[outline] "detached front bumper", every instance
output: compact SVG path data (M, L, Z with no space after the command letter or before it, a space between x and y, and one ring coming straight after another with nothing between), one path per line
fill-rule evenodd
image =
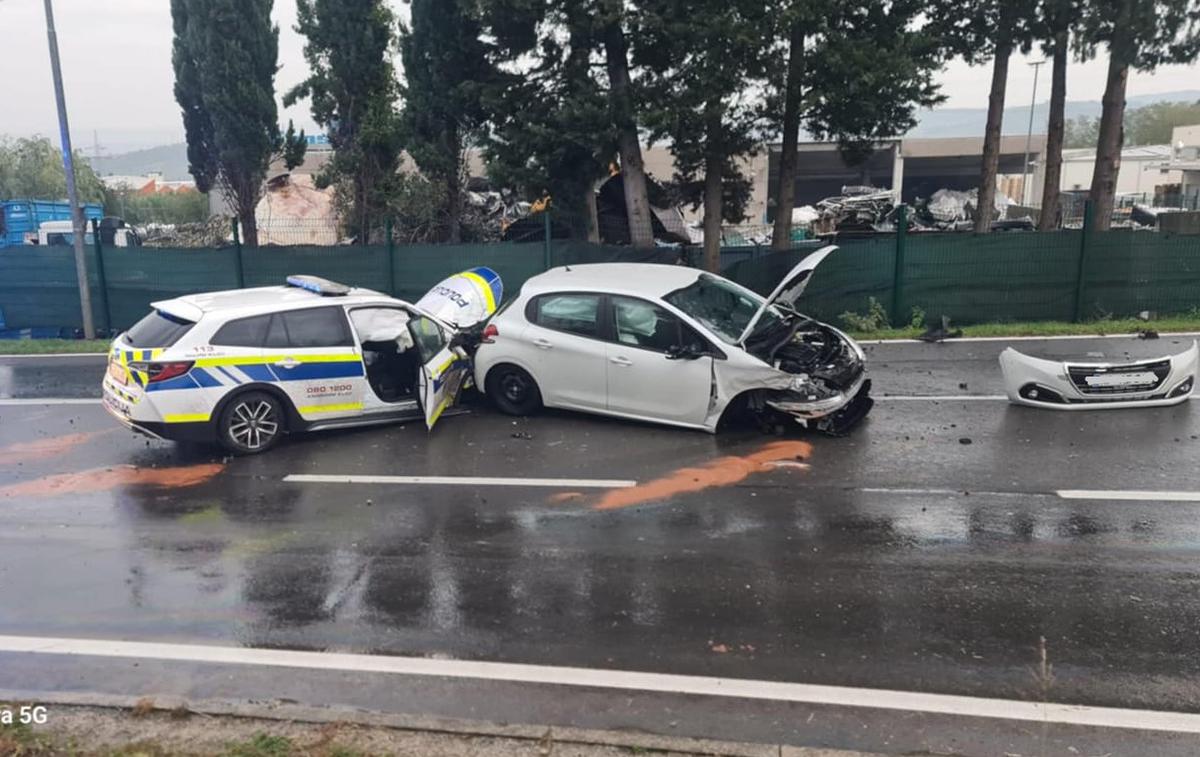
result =
M1084 410L1171 406L1186 402L1193 392L1200 363L1200 347L1195 340L1188 350L1175 355L1123 363L1057 361L1035 358L1008 348L999 356L1008 399L1015 404L1058 410Z

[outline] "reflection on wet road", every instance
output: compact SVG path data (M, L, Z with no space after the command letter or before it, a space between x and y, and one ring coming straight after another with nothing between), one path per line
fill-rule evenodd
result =
M99 407L5 407L0 415L0 583L0 633L220 643L541 663L1025 698L1040 696L1030 674L1040 636L1047 639L1057 701L1186 710L1200 708L1200 525L1196 503L1069 501L1053 496L1057 489L1197 490L1194 438L1200 427L1191 407L1101 414L1050 414L993 402L880 403L865 426L848 438L766 438L746 431L715 436L564 414L514 421L483 409L449 420L430 436L420 425L308 436L261 457L226 460L211 450L144 441L116 431ZM299 473L630 478L639 486L596 493L510 487L285 484L283 476Z

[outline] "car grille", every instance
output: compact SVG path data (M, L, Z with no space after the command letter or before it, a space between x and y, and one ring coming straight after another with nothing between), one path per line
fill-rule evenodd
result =
M1094 366L1067 365L1067 372L1073 384L1083 395L1102 397L1116 395L1141 394L1159 389L1170 373L1171 369L1170 359L1150 362L1098 368Z

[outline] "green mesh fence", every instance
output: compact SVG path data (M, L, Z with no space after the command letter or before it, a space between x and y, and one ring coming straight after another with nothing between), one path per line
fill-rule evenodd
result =
M930 320L945 314L958 323L1028 320L1074 320L1078 295L1080 317L1125 316L1147 310L1165 314L1184 312L1200 307L1200 237L1159 233L1058 231L1045 233L907 234L897 302L893 302L898 242L896 235L841 241L839 250L819 267L801 304L808 314L834 322L846 311L865 313L872 296L900 323L907 323L913 308L921 308ZM508 297L547 266L626 261L670 264L698 257L672 249L640 250L555 239L548 250L543 243L394 246L366 246L191 249L105 248L99 260L93 248L88 253L95 323L102 328L124 329L145 314L151 302L194 292L280 284L292 272L317 275L415 300L441 279L474 266L487 265L500 272ZM0 307L9 330L36 327L79 328L82 324L71 248L18 247L0 253ZM771 253L760 247L723 249L724 274L757 291L768 293L798 261L824 243L807 241L786 252Z

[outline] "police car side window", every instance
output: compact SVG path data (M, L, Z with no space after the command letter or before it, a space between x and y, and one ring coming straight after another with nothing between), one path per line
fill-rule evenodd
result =
M217 346L224 346L260 348L264 343L271 317L270 315L265 315L232 320L222 326L210 340L210 344Z
M340 347L353 346L353 342L344 311L339 307L323 307L300 310L287 311L275 314L275 321L282 320L282 327L287 333L287 346L293 348ZM277 338L274 321L268 331L268 343Z

